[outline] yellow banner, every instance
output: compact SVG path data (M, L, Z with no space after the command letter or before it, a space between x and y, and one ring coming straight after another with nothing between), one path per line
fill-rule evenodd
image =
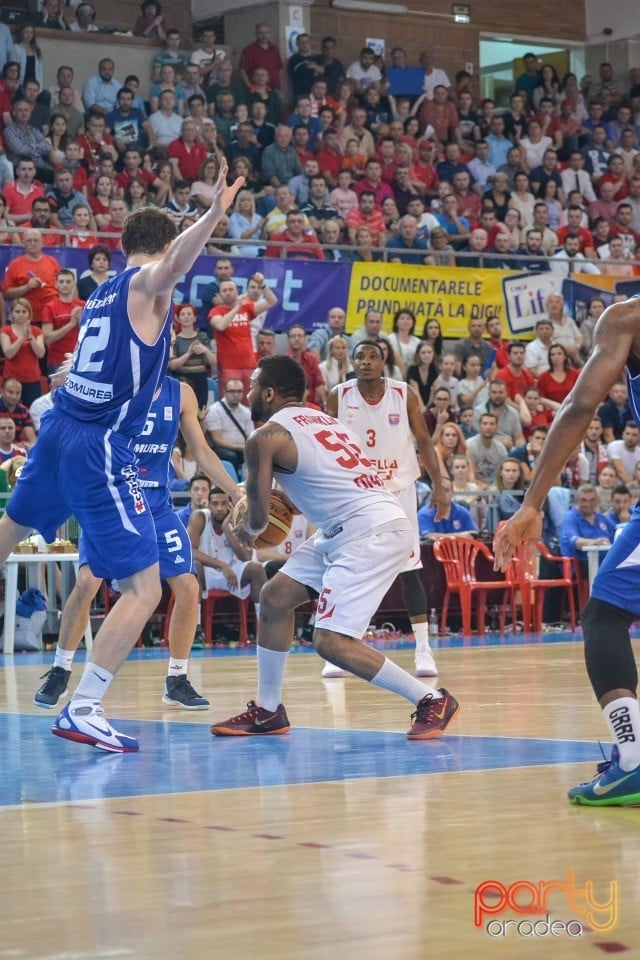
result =
M439 320L445 338L459 338L468 336L468 323L473 318L485 319L489 316L499 316L506 330L505 306L502 290L502 279L512 273L504 270L443 268L419 266L414 267L399 264L354 262L352 268L347 310L347 333L363 326L365 313L372 309L380 312L383 317L383 330L391 332L394 313L404 308L410 309L417 318L415 335L421 336L425 323L432 319Z

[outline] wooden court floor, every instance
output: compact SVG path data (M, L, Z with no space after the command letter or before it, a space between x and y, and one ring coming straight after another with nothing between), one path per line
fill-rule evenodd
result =
M48 731L54 716L31 702L50 657L17 655L0 660L0 958L15 960L151 960L221 958L228 960L379 960L560 958L587 960L611 953L640 958L640 809L588 809L569 806L565 789L594 775L606 731L585 678L580 641L549 642L439 649L440 682L458 696L463 708L449 735L434 742L406 742L410 707L396 697L358 680L321 680L319 658L303 650L290 656L284 698L294 729L285 737L214 740L208 724L238 711L255 692L255 657L239 651L196 654L191 662L193 683L213 701L208 713L173 712L160 703L165 667L162 651L139 652L124 665L109 694L106 715L142 741L139 755L114 756L54 738ZM388 655L409 669L413 653L405 644ZM558 881L559 887L540 899L541 882ZM487 909L474 924L474 902Z

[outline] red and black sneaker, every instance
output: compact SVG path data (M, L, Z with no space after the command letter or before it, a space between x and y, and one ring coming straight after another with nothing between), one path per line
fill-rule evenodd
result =
M407 739L430 739L440 737L451 721L456 717L460 710L459 705L455 698L444 689L440 689L441 698L434 699L432 694L428 694L419 701L415 711L411 716L412 725L407 734Z
M248 710L245 712L226 720L215 723L211 726L211 733L215 736L240 736L285 734L291 730L285 707L281 704L272 712L260 707L252 700L247 703Z

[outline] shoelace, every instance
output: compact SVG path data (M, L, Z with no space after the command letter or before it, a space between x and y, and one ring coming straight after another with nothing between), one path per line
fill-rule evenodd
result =
M239 723L245 720L254 719L258 708L256 702L250 699L247 703L248 710L244 713L235 718L234 717L234 722Z
M421 721L428 720L430 710L434 703L433 696L432 694L427 694L420 702L417 706L416 711L411 714L411 721L419 720Z

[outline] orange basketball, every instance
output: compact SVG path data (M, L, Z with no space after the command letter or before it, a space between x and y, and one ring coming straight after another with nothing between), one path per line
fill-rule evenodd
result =
M285 540L291 529L293 513L290 507L278 490L272 490L270 497L268 526L255 540L255 547L259 549L277 546ZM235 526L240 523L247 507L246 497L242 497L236 504L233 511L233 522Z

